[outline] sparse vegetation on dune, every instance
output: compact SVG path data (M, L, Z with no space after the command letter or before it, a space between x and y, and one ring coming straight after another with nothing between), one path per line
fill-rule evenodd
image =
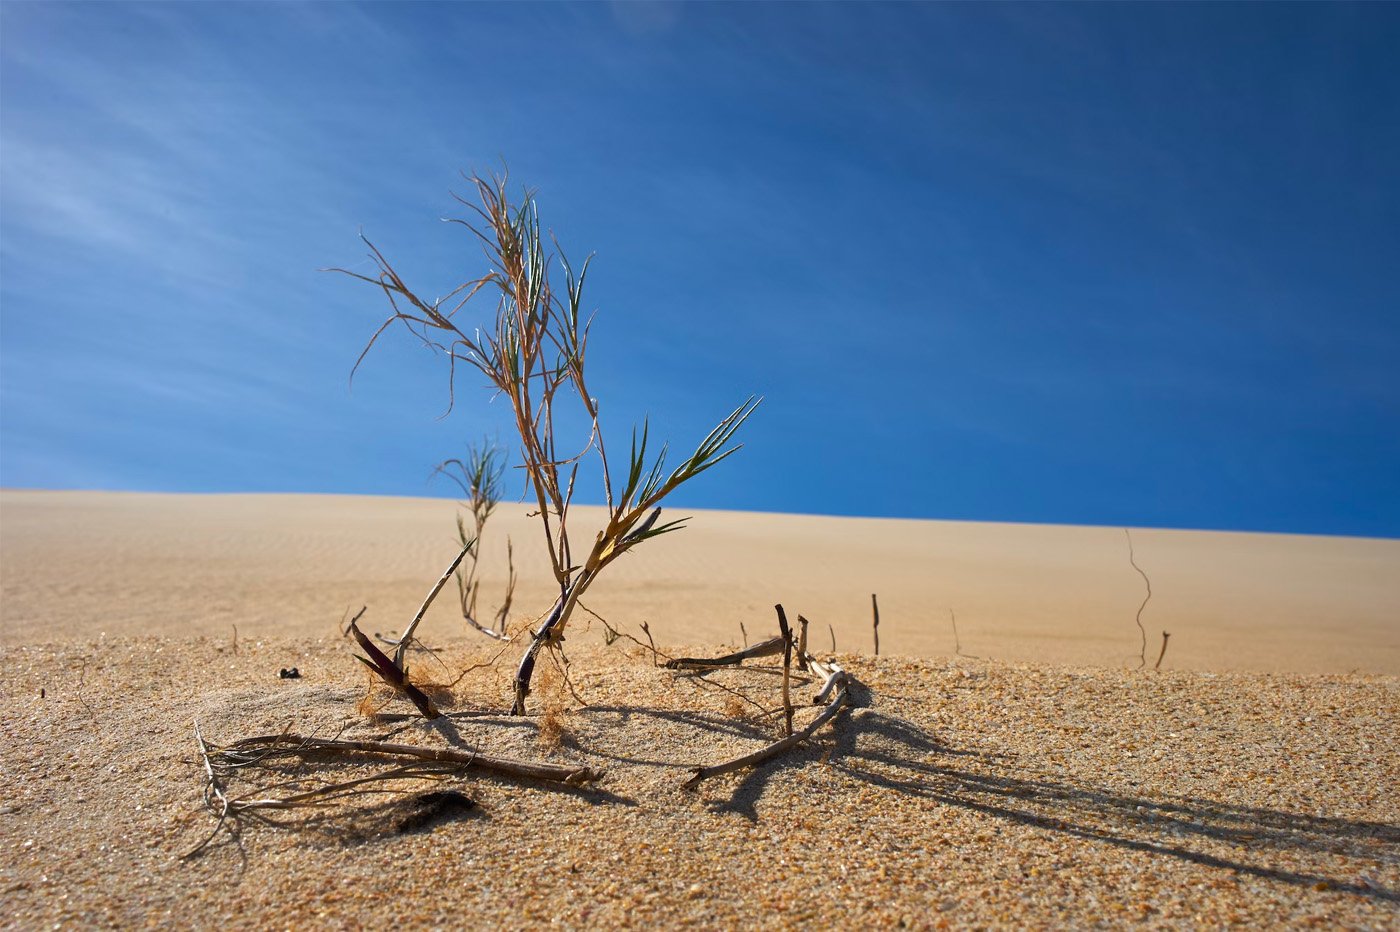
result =
M600 417L600 404L587 384L587 351L592 318L584 314L583 293L591 256L576 271L542 226L533 192L526 190L518 206L510 201L507 175L469 178L480 203L456 198L476 215L472 220L454 219L481 243L489 271L455 286L444 298L426 300L406 284L383 253L365 238L378 274L369 276L343 269L336 270L376 286L387 297L392 311L370 340L357 366L383 333L396 323L449 362L449 398L455 403L455 375L459 363L479 372L510 404L519 441L519 455L540 524L558 594L553 606L543 615L519 661L513 685L512 714L524 714L540 650L558 648L582 597L609 565L642 543L683 527L686 518L661 522L662 504L670 493L738 451L734 436L760 402L752 396L735 408L677 465L667 468L668 443L653 453L648 423L633 429L626 470L615 483ZM600 460L608 520L586 551L576 551L569 524L580 460L593 453ZM460 473L470 500L476 534L469 539L462 528L463 553L469 553L494 504L496 462L489 451L444 464ZM568 443L558 435L556 408L571 399L583 408L589 433ZM459 325L459 316L477 296L496 298L494 319L482 328ZM464 615L474 622L474 590L463 580ZM550 271L556 259L565 276L563 291L557 290ZM412 632L406 630L400 648L400 657Z
M578 609L600 618L580 601L610 565L645 542L685 527L686 518L662 521L662 507L669 494L737 452L736 435L760 402L752 395L736 407L678 463L668 463L669 444L655 448L648 422L633 428L624 471L612 472L597 400L588 390L586 361L591 318L584 318L582 301L589 260L577 269L548 246L532 191L512 205L505 175L470 178L480 203L458 199L474 211L474 221L456 220L481 243L489 270L432 301L421 298L367 238L376 276L335 269L378 288L389 301L391 313L371 338L355 367L388 329L397 324L448 361L449 398L455 403L455 379L459 362L478 372L510 403L519 442L518 454L558 595L528 631L509 626L515 586L513 559L500 605L489 624L480 621L477 558L486 524L499 504L505 456L484 444L438 466L466 496L456 524L460 549L397 638L371 637L358 627L363 609L343 629L364 651L358 658L380 683L415 707L419 716L448 740L448 747L295 735L259 735L218 747L196 735L207 778L205 805L232 834L239 818L335 802L409 781L436 780L472 769L570 787L596 782L603 774L593 767L536 763L493 756L465 747L455 728L451 689L476 670L494 671L496 662L524 639L510 684L510 716L524 716L541 657L549 657L540 678L545 698L535 724L540 746L553 753L569 740L564 716L570 699L581 705L562 646L568 624ZM728 707L782 723L772 743L719 764L691 766L688 785L758 764L801 744L848 705L855 682L841 666L808 651L806 618L793 630L778 605L779 636L723 657L671 659L663 666L700 687L729 693ZM492 659L470 666L446 686L410 675L409 652L415 648L437 656L419 638L419 627L432 603L454 578L461 615L469 627L503 644ZM605 524L587 546L576 545L569 522L581 460L592 454L599 462L606 508ZM770 709L747 688L712 683L706 676L758 657L781 655L779 706ZM288 765L340 759L392 761L391 768L341 781L318 780L310 789L285 777ZM586 413L587 435L565 439L557 431L559 407L570 399ZM793 686L810 682L820 687L810 701L821 709L803 727L794 725ZM495 298L494 318L479 329L459 322L472 298ZM263 771L271 780L240 797L230 787ZM642 644L603 620L609 645L621 637ZM557 291L549 274L555 261L564 272L564 289ZM664 656L641 623L654 666ZM384 721L381 707L370 704L373 715Z

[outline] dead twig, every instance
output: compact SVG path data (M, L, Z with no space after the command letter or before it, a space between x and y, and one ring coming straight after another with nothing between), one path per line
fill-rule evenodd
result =
M809 621L799 613L798 619L800 630L796 657L797 656L799 669L805 672L809 668L806 660L807 652L807 637Z
M403 632L396 645L393 661L393 665L404 671L404 659L409 644L412 640L419 624L430 606L447 582L452 577L460 564L471 548L473 541L464 546L430 591L413 619Z
M796 746L809 738L823 725L832 719L849 701L850 685L853 681L846 672L834 663L821 663L809 657L814 669L827 674L827 681L818 697L819 701L831 695L827 705L805 728L753 752L716 765L693 767L691 778L683 786L691 790L704 779L756 765L772 758Z
M783 665L782 696L785 719L785 734L789 736L793 735L793 710L790 698L790 678L793 647L793 637L784 612L783 606L780 604L775 606L778 618L779 626L783 644Z
M568 672L569 662L561 644L549 647L549 654L565 685L572 697L582 707L587 708L588 704L579 694Z
M1130 563L1135 570L1141 575L1146 585L1146 596L1136 612L1135 622L1140 632L1141 638L1140 661L1138 669L1142 669L1145 665L1146 657L1146 632L1141 620L1142 613L1152 596L1151 580L1136 562L1131 536L1127 528L1123 528L1128 543Z
M1166 652L1170 633L1164 630L1162 633L1162 642L1160 651L1154 667L1154 671L1159 671L1161 664Z
M956 616L954 610L950 608L950 618L955 640L955 656L973 659L980 659L977 655L965 654L962 651L956 621Z
M356 622L352 620L348 629L370 658L355 656L396 692L402 694L412 702L427 719L439 718L440 714L428 696L410 682L405 671L374 645L373 641L358 628Z
M785 640L779 635L729 654L714 658L678 658L667 661L662 667L675 670L707 670L719 667L738 665L747 659L776 655L782 652Z
M355 625L367 610L367 606L363 606L350 620L349 624L345 624L345 618L349 616L349 610L348 606L342 618L341 629L341 633L342 637L350 637L350 628Z
M872 616L873 614L872 626L874 642L874 656L878 657L880 652L878 628L879 626L879 612L876 594L872 593L871 597L872 601Z
M219 751L224 761L233 766L266 761L272 757L365 756L409 759L488 771L506 776L579 786L600 780L604 772L585 766L560 765L516 760L452 748L433 748L389 742L305 737L290 733L246 737Z
M653 666L661 666L658 660L658 652L646 621L640 622L640 628L647 637L649 649L651 650L653 662Z

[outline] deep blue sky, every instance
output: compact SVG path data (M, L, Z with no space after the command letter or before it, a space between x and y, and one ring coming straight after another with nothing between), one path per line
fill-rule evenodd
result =
M469 375L446 419L446 365L392 333L348 387L348 369L385 310L371 289L317 268L366 265L360 227L429 295L483 271L479 253L448 217L459 172L509 163L515 178L539 189L542 215L573 257L597 251L587 303L599 309L591 365L615 445L641 414L682 447L751 391L768 398L746 431L747 449L678 497L685 506L871 515L1400 535L1400 6L1387 5L605 5L0 4L0 485L16 487L450 494L428 471L478 433L505 428Z

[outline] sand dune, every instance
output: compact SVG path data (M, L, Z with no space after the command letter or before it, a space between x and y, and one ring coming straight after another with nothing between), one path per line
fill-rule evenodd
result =
M814 643L829 644L829 625L840 649L870 650L870 592L879 593L883 652L941 658L955 654L953 611L963 653L1000 660L1136 667L1142 644L1133 619L1145 593L1143 579L1131 568L1123 529L697 512L689 530L657 540L618 563L595 589L588 605L619 625L647 621L661 641L694 643L738 641L741 622L751 634L772 628L775 601L812 619ZM235 624L243 636L316 636L332 632L347 607L368 605L368 624L394 630L405 622L455 552L452 500L292 495L171 495L6 491L0 493L0 634L8 644L95 638L101 634L228 635ZM1172 633L1164 669L1400 673L1400 541L1142 529L1132 531L1137 561L1152 579L1153 597L1142 614L1152 661L1163 629ZM538 528L520 505L504 505L493 519L484 551L485 598L492 599L503 581L505 537L514 538L521 583L516 605L522 613L543 612L551 600ZM430 614L427 631L445 642L464 635L446 600ZM597 508L578 509L578 539L587 540L603 513Z
M830 623L853 676L852 704L812 741L774 762L680 789L693 766L726 760L774 740L779 677L751 665L694 679L656 667L641 647L570 633L571 687L543 664L528 717L504 716L509 670L486 665L457 685L445 719L384 721L356 711L370 684L335 627L346 606L369 605L369 627L398 628L453 554L452 501L272 495L143 495L0 492L0 593L7 676L0 680L0 879L7 927L332 928L390 927L929 927L1206 926L1400 927L1399 542L1135 530L1136 557L1154 582L1144 624L1173 634L1163 671L1139 670L1135 613L1144 593L1121 530L715 513L623 560L591 604L626 629L646 619L665 650L703 651L770 632L775 600L814 619L816 646ZM249 819L185 860L217 823L202 806L205 775L194 739L195 722L213 743L284 731L392 741L602 769L601 785L569 790L468 772L436 784L469 796L475 807L429 823L411 822L423 784L399 780L390 796L353 796L328 809L285 811L281 829ZM283 771L244 768L229 792L257 797L367 776L382 764L318 760ZM523 509L504 506L487 553L487 587L500 583L505 532L519 542L523 607L550 601ZM465 632L444 601L421 633L445 646L429 676L487 661L495 647ZM880 593L882 657L870 657L869 592ZM382 712L413 712L405 701L378 695ZM948 609L956 609L963 656L955 654Z

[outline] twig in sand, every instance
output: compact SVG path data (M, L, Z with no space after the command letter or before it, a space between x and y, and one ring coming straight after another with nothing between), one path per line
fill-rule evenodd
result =
M475 768L506 777L577 787L601 780L603 772L584 766L559 765L502 758L454 748L431 748L385 742L314 738L285 733L247 737L226 747L211 747L196 725L195 734L205 773L204 803L217 820L213 830L181 859L191 858L207 847L223 829L242 847L237 825L239 816L319 807L369 792L395 792L376 786L404 780L437 780ZM306 778L279 781L254 787L246 797L235 797L228 788L232 777L254 771L276 770L279 761L329 758L339 759L397 760L396 766L365 776L338 782L322 782L305 790Z
M956 616L954 610L950 608L950 618L955 641L955 655L960 657L965 656L974 659L980 659L975 655L966 655L962 653L956 620Z
M430 606L447 582L454 574L458 567L473 545L474 540L463 547L430 591L413 619L403 632L396 645L393 662L402 672L405 654L419 624Z
M746 659L777 655L782 652L784 643L783 637L779 635L729 654L714 658L678 658L667 661L662 667L675 670L706 670L724 666L740 665Z
M1145 666L1146 656L1146 634L1141 619L1141 615L1152 595L1151 583L1149 577L1136 563L1131 536L1127 528L1123 528L1128 543L1130 563L1135 570L1142 576L1146 585L1146 595L1135 616L1135 622L1140 632L1141 638L1140 661L1138 670Z
M1170 633L1164 630L1162 633L1162 639L1161 650L1154 666L1154 671L1159 671L1161 663L1165 655L1167 648L1168 641L1170 637Z
M654 666L659 666L661 665L658 659L658 652L650 632L648 623L645 621L640 622L640 628L646 636L648 641L648 645L651 651Z
M385 742L342 739L321 739L284 733L245 738L219 751L231 766L265 761L272 757L363 756L417 760L489 771L506 776L579 786L602 779L603 772L589 767L521 761L452 748L435 748Z
M785 719L785 734L789 736L793 735L793 709L790 698L790 678L793 647L793 637L782 605L778 603L775 607L777 613L780 631L783 642L783 665L782 696Z
M808 665L806 660L807 650L807 640L809 621L799 613L798 618L800 631L798 639L797 655L799 671L808 671Z
M831 652L836 654L836 638L834 632L834 626L829 623L829 630L831 641Z
M872 601L872 609L873 621L872 625L874 642L874 656L879 657L879 636L878 632L879 622L879 612L876 594L872 593L871 597Z
M353 620L348 629L369 657L356 657L367 667L378 675L387 685L413 702L425 718L431 719L439 717L440 713L426 694L411 683L403 669L375 646L372 640L359 629Z
M549 648L549 655L571 695L580 706L587 708L588 704L578 693L568 671L569 661L564 652L562 645L554 645Z
M692 771L693 775L683 786L688 789L693 788L706 778L730 772L761 763L787 750L808 739L823 725L829 721L848 703L850 686L854 681L842 668L833 662L824 663L809 655L809 662L814 670L826 677L826 682L813 701L818 704L831 698L824 709L804 728L753 752L716 765L694 767Z
M344 619L349 616L349 608L347 607L346 611L342 618L342 624L341 629L342 637L346 638L350 637L350 630L366 612L368 606L362 606L360 610L352 617L347 625Z

